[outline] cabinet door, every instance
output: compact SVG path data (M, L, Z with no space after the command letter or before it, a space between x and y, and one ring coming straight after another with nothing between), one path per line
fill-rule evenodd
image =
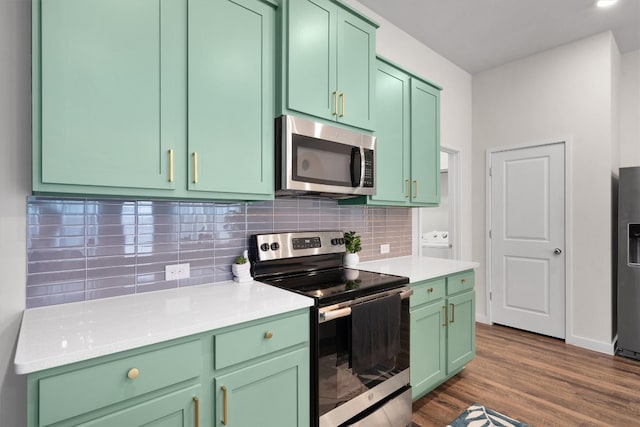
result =
M440 155L439 132L439 90L427 84L416 79L411 79L411 144L412 202L417 205L426 204L438 204L440 200L440 168L439 163Z
M338 119L342 123L370 130L374 128L375 90L374 84L375 66L375 28L369 24L345 10L340 9L338 15L337 60Z
M163 137L165 132L171 133L179 119L170 106L165 110L163 89L173 83L170 62L175 60L176 52L170 42L164 44L180 26L180 3L148 0L131 1L125 0L69 0L43 1L34 1L34 24L33 86L34 106L33 129L34 190L39 191L42 184L153 189L171 189L174 185L169 178L170 158L169 149L175 149L178 141Z
M310 421L309 370L309 356L308 347L281 355L234 372L215 378L216 402L216 426L225 426L298 427L308 426Z
M443 381L446 376L446 362L445 358L446 340L446 322L444 315L443 300L433 303L411 311L410 317L411 321L410 330L411 337L410 346L410 355L412 395L414 400L420 397Z
M475 292L473 290L447 298L448 311L447 362L447 374L452 373L461 369L467 363L473 359L475 355Z
M387 202L409 204L410 191L409 187L410 169L409 100L409 76L384 62L378 61L376 76L376 110L377 123L376 138L376 194L370 199L382 203Z
M275 12L271 6L257 0L189 0L188 86L189 190L216 193L217 198L239 198L233 194L241 193L240 197L249 199L272 198L274 187L274 135L273 131L274 105L274 86Z
M136 427L140 426L151 427L191 427L197 425L196 418L197 411L195 398L200 398L200 386L198 385L159 397L117 412L96 419L85 423L75 424L84 427L111 427L115 426L128 427ZM198 400L198 405L204 403Z
M338 96L336 85L336 28L337 6L328 0L290 0L288 4L287 29L287 107L292 110L331 120L336 120Z

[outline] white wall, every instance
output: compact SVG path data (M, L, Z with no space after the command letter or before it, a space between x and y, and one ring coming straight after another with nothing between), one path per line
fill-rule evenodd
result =
M442 87L441 100L441 146L460 151L459 159L460 181L460 203L459 210L462 216L459 233L461 237L460 258L469 261L472 257L471 219L474 212L471 202L471 75L432 50L355 0L345 0L353 7L360 10L380 24L377 34L377 53L412 72L425 78ZM417 208L414 212L414 225L414 238L417 238ZM417 249L417 239L413 247Z
M473 76L473 207L473 259L485 260L485 154L487 149L528 143L547 142L569 139L569 179L572 193L568 215L570 238L566 245L570 281L567 320L566 342L605 352L612 352L611 175L614 158L615 97L612 91L615 84L615 43L610 33L604 33L522 59ZM483 264L476 274L478 316L487 315L485 271Z
M22 311L25 307L26 253L26 198L30 188L30 2L26 0L1 0L0 5L0 144L2 154L0 158L0 268L2 275L0 282L0 425L10 427L26 425L26 377L14 375L13 360Z
M640 50L636 50L625 54L621 56L620 106L620 167L640 166Z

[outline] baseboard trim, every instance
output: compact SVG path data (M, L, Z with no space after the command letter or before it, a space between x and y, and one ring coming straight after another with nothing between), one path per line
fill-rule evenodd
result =
M488 320L488 317L484 314L476 313L475 318L476 322L477 322L485 324L490 324Z
M613 355L615 352L614 342L606 342L598 341L587 338L576 336L567 336L565 340L566 344L572 345L594 351L610 355Z

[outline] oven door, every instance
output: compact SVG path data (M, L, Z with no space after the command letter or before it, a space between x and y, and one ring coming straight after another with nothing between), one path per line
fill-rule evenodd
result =
M281 139L279 148L281 181L278 194L284 194L300 192L345 194L346 195L375 195L375 182L374 156L375 137L291 116L282 116L280 120Z
M400 288L353 301L319 309L318 349L318 409L320 426L330 426L349 425L383 405L409 386L409 297L412 293L411 288ZM400 296L400 312L398 330L399 345L394 351L378 353L372 360L366 353L363 362L357 353L366 348L354 334L371 335L375 343L376 338L388 333L382 313L383 321L375 321L365 327L365 331L355 329L353 316L358 305ZM411 406L403 417L411 417ZM400 425L397 419L393 425Z

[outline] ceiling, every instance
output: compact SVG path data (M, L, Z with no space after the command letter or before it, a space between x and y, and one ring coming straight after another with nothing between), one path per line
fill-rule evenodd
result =
M606 31L611 30L622 53L640 49L640 0L622 0L608 8L597 8L593 0L369 0L358 1L465 70L472 74L492 68L523 57Z

